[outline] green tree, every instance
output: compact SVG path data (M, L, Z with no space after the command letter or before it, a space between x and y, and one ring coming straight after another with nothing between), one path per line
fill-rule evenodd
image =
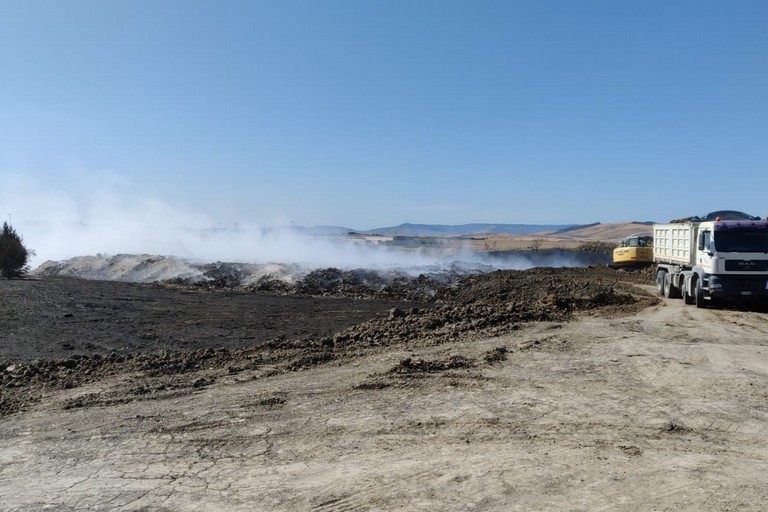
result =
M15 277L19 277L29 271L28 260L30 256L34 253L26 248L23 244L22 239L8 223L4 221L2 232L0 235L0 274L8 279Z

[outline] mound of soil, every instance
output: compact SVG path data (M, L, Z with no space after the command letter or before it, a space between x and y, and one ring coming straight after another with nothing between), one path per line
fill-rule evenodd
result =
M649 284L648 278L643 273L629 273L604 267L584 268L539 268L523 271L506 270L463 277L453 286L442 286L435 297L435 307L424 309L393 309L387 318L378 318L349 328L334 335L334 342L338 345L360 344L383 345L417 340L433 343L479 335L490 336L503 334L517 328L519 323L538 321L564 322L577 312L598 313L606 315L628 314L655 302L656 298L642 292L628 283Z

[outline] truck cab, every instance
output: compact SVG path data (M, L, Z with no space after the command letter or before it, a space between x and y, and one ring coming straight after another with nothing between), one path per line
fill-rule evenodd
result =
M701 290L706 298L747 297L765 295L768 291L768 221L717 221L711 222L703 222L698 227L696 254L696 263L692 270L701 278Z

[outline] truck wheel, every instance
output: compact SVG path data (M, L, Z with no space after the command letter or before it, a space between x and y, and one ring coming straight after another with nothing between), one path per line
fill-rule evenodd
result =
M696 279L694 283L694 294L695 304L697 308L705 308L705 303L703 295L703 290L700 284L700 279Z
M681 290L681 294L685 304L689 305L694 304L695 301L693 296L687 292L688 287L687 286L687 280L684 280Z
M663 295L667 298L675 298L677 295L677 289L673 285L672 281L672 277L669 273L665 273L664 280Z
M659 296L663 296L664 294L664 289L665 277L667 274L667 272L663 270L659 270L657 274L656 283L657 281L657 292Z

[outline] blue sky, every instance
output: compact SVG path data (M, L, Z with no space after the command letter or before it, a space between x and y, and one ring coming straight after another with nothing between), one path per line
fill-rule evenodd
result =
M295 222L300 225L333 224L362 229L406 223L581 223L668 219L730 208L768 216L768 1L396 1L169 1L32 1L0 0L0 176L5 176L0 207L20 222L61 215L83 221L114 204L127 216L145 210L149 202L178 222L212 222L222 226Z

